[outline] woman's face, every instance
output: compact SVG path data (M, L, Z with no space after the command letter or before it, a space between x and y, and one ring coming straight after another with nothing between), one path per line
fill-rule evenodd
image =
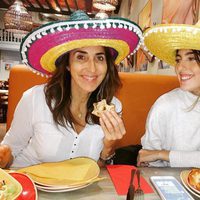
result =
M72 89L75 89L79 91L81 90L87 93L90 93L94 91L101 83L105 77L106 75L107 69L107 65L105 52L105 48L101 46L93 46L89 47L79 48L71 51L69 57L69 68L71 75L72 78L71 83Z
M180 88L187 91L191 92L196 95L200 95L200 67L198 63L192 50L180 50L177 52L176 59L176 71L180 85Z

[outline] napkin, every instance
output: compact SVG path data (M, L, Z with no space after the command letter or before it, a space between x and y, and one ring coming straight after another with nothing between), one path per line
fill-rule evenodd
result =
M40 183L40 184L53 185L76 185L85 184L91 182L96 178L98 177L100 170L97 164L94 160L87 158L73 158L75 159L67 160L60 162L44 163L24 168L17 170L20 172L28 174L34 181Z
M126 195L128 191L128 189L130 182L131 171L133 168L137 169L136 167L128 165L107 165L107 169L114 185L116 190L119 196L120 195ZM150 185L149 185L145 179L141 176L141 188L143 189L144 193L152 193L154 192ZM134 181L134 183L136 190L138 186L137 179L136 175L135 174Z

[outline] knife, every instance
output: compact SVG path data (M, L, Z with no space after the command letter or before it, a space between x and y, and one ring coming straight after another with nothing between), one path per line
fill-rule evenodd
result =
M134 188L133 182L136 170L134 169L132 169L131 172L131 177L129 186L127 196L126 195L126 200L133 200L134 198L135 186Z

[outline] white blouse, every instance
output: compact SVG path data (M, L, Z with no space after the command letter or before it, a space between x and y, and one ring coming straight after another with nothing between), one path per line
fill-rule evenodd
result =
M43 85L35 86L24 93L16 108L11 126L2 143L10 146L14 157L13 163L11 167L16 168L38 164L44 162L55 162L77 157L84 156L98 160L103 147L103 142L104 134L100 125L94 124L93 125L87 124L83 130L78 135L73 129L69 127L67 129L56 124L53 119L52 113L46 103L44 91L44 83ZM116 112L121 112L122 108L121 103L117 98L113 97L112 103L115 104Z

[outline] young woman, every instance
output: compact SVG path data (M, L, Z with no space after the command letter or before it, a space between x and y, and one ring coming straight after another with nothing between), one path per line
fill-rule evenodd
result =
M149 29L145 34L145 43L150 52L167 63L175 66L175 70L180 84L180 88L177 88L159 97L151 109L148 116L146 126L146 131L141 140L143 148L139 153L138 160L138 165L149 166L160 166L183 167L200 167L200 105L200 45L196 44L199 39L199 34L195 35L193 31L200 32L200 28L195 25L160 25L151 28L152 34ZM153 37L156 37L157 44L152 47ZM188 40L192 41L189 45Z
M121 117L122 107L120 101L113 96L121 84L117 70L116 65L136 48L138 48L141 35L140 28L133 23L122 19L107 19L105 20L89 19L85 13L78 11L73 14L69 20L51 23L42 26L27 35L21 45L21 54L23 62L41 74L51 76L46 84L33 87L24 93L16 109L11 127L4 139L0 148L0 167L23 167L44 162L55 162L82 156L93 158L101 164L109 160L114 154L116 142L123 137L126 131ZM107 103L116 105L114 110L102 112L99 118L93 115L93 104L103 99L106 99ZM127 27L125 28L118 28L119 23ZM117 34L117 30L121 32L121 36ZM127 35L132 40L126 40ZM116 47L116 40L118 44Z

